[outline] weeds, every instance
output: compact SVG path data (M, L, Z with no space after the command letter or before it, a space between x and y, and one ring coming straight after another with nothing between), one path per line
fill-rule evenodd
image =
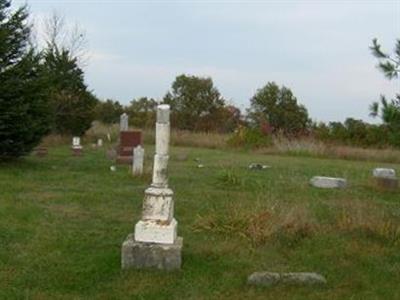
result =
M211 231L220 234L234 236L239 236L249 241L252 247L256 247L265 244L268 240L275 239L285 242L285 244L294 244L293 241L298 241L311 236L315 231L315 225L306 215L302 215L305 211L300 209L284 210L280 211L273 208L254 208L250 211L234 206L229 209L226 214L219 216L212 212L206 216L198 215L193 226L194 230L203 231Z
M246 139L243 139L242 143L233 142L237 137L233 134L228 134L200 132L193 132L173 129L171 132L171 145L176 146L193 147L197 147L213 149L224 149L232 147L236 148L240 146L246 150L250 144L256 144L258 148L252 151L264 154L280 154L326 158L335 158L353 160L372 161L400 163L400 150L390 148L384 149L362 148L327 144L310 137L302 137L294 139L290 139L282 135L278 135L273 137L262 137L263 141L259 141L260 137L256 137L249 139L249 145L246 145ZM92 126L86 133L82 141L84 143L93 143L100 137L106 142L116 143L119 137L119 128L118 124L108 125L95 121ZM67 136L51 135L44 139L42 145L47 146L52 146L71 143L71 137ZM145 129L142 136L144 144L154 144L155 138L155 129Z
M198 215L193 226L194 230L201 231L210 231L219 234L234 236L239 236L247 240L252 247L262 246L269 241L277 241L287 247L294 247L303 240L307 238L311 238L316 235L322 235L328 232L346 234L360 234L364 237L390 244L391 245L398 245L400 242L400 221L390 217L387 213L372 211L371 206L365 205L361 205L357 202L343 207L336 207L337 214L333 222L329 224L323 224L317 223L311 211L306 206L299 206L290 208L286 207L281 207L277 208L271 207L255 207L249 210L236 205L228 209L224 215L217 215L214 211L205 216Z
M243 178L233 169L226 169L222 171L221 171L217 178L220 185L228 187L240 187L244 185L245 183Z

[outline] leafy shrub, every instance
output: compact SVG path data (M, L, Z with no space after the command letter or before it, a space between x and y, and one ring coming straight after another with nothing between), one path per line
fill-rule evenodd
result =
M228 145L235 147L246 147L253 148L266 147L272 145L272 139L270 135L265 134L258 128L251 128L243 126L239 126L235 131L233 135L227 141Z

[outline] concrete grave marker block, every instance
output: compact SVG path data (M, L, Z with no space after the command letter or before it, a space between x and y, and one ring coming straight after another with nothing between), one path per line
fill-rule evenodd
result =
M315 187L322 188L330 189L339 188L345 188L347 185L347 180L343 178L326 177L320 176L315 176L310 180L310 184Z
M400 179L396 178L396 173L394 169L386 168L375 168L372 173L373 173L373 178L377 186L386 190L396 190L399 186L399 180Z
M373 177L386 178L396 178L396 173L394 169L386 168L375 168L373 171Z
M138 176L142 175L143 171L144 157L144 148L139 145L133 149L133 158L132 171L133 175Z

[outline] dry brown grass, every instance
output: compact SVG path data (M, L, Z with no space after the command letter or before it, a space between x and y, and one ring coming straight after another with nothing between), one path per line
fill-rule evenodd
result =
M271 147L261 148L254 150L256 153L267 154L278 154L304 156L327 158L335 158L352 160L375 161L391 163L400 163L400 150L390 148L384 149L363 148L325 144L312 138L306 137L295 139L290 139L281 135L273 137L273 144ZM184 131L175 129L171 131L171 145L176 146L197 147L215 149L225 149L229 147L227 143L231 135L229 134ZM92 126L86 133L82 140L83 143L94 143L98 138L102 138L105 143L116 144L118 140L119 128L119 124L107 125L95 121ZM48 135L43 141L42 145L47 146L51 146L71 143L71 136ZM154 129L145 129L143 132L143 140L145 144L154 144L155 138L155 134Z
M262 245L270 239L278 237L283 235L298 238L304 238L312 235L317 230L317 225L307 209L299 206L291 207L261 207L257 204L251 210L247 210L240 206L235 205L229 208L224 216L218 215L214 212L209 213L205 216L198 215L193 226L193 230L204 231L209 231L226 235L239 236L249 241L253 247Z
M255 150L257 153L294 155L315 157L328 158L334 158L351 160L374 161L393 163L400 163L400 150L389 148L384 149L364 148L335 145L328 145L314 139L308 137L295 139L290 139L280 136L273 138L273 146L268 148L263 148Z
M193 132L182 130L173 129L171 132L171 143L173 146L196 147L214 149L222 149L227 148L227 141L230 135L224 134L215 133L199 132ZM155 138L155 134L154 130L150 129L143 130L144 144L154 144Z
M375 205L363 203L362 201L355 201L345 204L335 204L332 208L335 212L335 216L332 222L328 223L318 223L311 210L306 205L288 206L281 206L261 207L258 205L251 209L246 209L239 205L230 206L224 215L219 215L212 211L206 215L198 215L195 220L192 228L196 231L209 231L214 233L232 236L239 236L245 239L254 247L262 245L271 240L285 241L286 246L292 245L304 239L318 234L322 235L327 233L340 234L357 234L367 238L371 238L395 245L400 244L400 219L392 216L386 211L380 208Z
M41 146L46 147L50 147L59 145L70 144L72 141L72 137L70 136L65 136L53 134L47 135L49 136L44 137L41 143Z
M400 219L392 214L390 211L386 210L382 207L361 201L352 201L352 202L339 205L335 223L333 229L341 232L350 233L357 233L385 241L396 245L400 243Z

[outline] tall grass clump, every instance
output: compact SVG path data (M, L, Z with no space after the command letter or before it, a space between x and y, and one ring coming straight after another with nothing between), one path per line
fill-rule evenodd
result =
M238 204L234 204L226 209L225 214L219 215L214 210L205 215L198 215L192 229L199 231L209 231L217 234L221 234L231 236L238 236L248 241L252 247L262 246L268 241L273 239L283 243L288 246L293 245L303 239L311 236L316 232L317 226L313 218L306 207L267 207L256 203L252 208L246 208Z

